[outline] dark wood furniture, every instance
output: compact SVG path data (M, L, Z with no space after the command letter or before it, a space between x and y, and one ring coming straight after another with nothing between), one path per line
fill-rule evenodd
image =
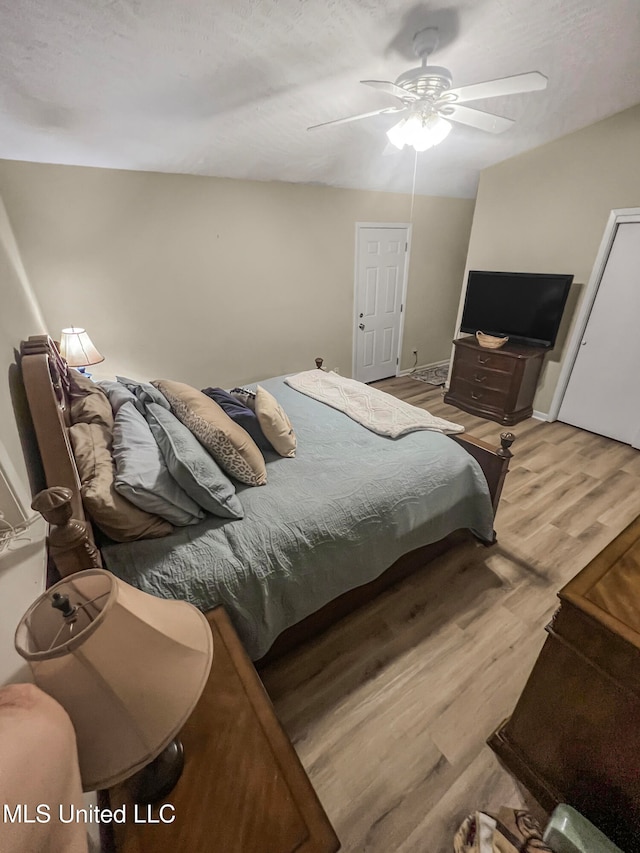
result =
M445 402L471 413L507 425L513 425L531 416L533 411L532 404L546 349L508 343L499 349L482 348L474 337L463 337L454 341L455 351L449 389L444 397Z
M81 569L101 564L101 555L97 548L91 524L84 512L78 475L67 433L69 423L68 368L50 337L39 335L22 342L20 364L22 377L47 486L52 487L63 486L71 490L71 517L67 511L56 507L64 522L52 518L52 523L65 528L57 531L50 541L50 553L61 576L65 576ZM375 581L348 592L280 635L269 655L269 659L312 637L357 607L369 601L384 589L441 554L456 543L459 538L455 534L441 541L404 555ZM498 506L504 481L512 454L510 448L515 437L510 433L502 433L500 447L494 448L485 442L470 435L456 435L451 437L476 459L485 474L495 513ZM78 522L86 530L86 541L77 542Z
M185 751L185 766L181 777L173 791L154 807L150 815L155 820L175 818L171 823L134 823L134 806L126 782L108 791L109 808L126 807L127 823L111 825L116 853L174 853L178 851L217 851L229 853L334 853L341 846L289 740L279 724L265 690L222 608L216 608L207 614L214 637L214 656L211 673L202 696L180 735ZM139 808L139 815L146 820L149 814L146 806ZM166 803L173 807L161 810Z
M506 766L549 811L560 801L574 806L626 852L640 851L640 518L631 524L559 593L561 605L547 629L549 635L512 715L488 741Z

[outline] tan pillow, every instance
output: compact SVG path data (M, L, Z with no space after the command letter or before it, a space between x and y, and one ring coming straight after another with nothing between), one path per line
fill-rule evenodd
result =
M276 399L259 384L256 389L255 410L260 426L265 436L278 454L284 457L295 457L297 442L293 428L286 414Z
M99 528L113 540L121 542L139 539L162 537L172 532L172 526L165 520L139 509L115 491L113 463L111 453L111 433L103 425L78 423L70 427L69 432L81 483L81 495L87 512Z
M74 369L70 368L68 373L70 386L69 390L71 423L100 424L112 432L114 424L114 420L112 408L108 398L103 389L86 376Z
M249 434L229 417L217 403L198 390L183 383L167 380L156 380L151 383L162 392L168 401L174 414L195 436L227 473L241 482L251 485L264 485L267 480L265 463L261 452Z

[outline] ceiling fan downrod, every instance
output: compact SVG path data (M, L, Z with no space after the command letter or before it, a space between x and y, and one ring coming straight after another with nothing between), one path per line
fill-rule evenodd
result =
M422 61L420 66L409 70L400 75L395 82L399 86L417 97L435 100L453 84L452 76L448 69L436 66L428 66L428 57L436 48L439 41L437 28L428 27L417 32L413 39L413 46L415 54Z

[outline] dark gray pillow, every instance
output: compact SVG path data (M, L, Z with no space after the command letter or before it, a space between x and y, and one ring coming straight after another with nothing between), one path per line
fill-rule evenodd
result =
M172 476L192 499L200 506L214 515L225 518L238 519L244 517L244 511L233 485L209 454L186 426L179 421L172 413L156 403L147 403L146 408L147 421Z
M248 433L260 449L273 452L273 447L265 436L254 411L237 398L220 388L209 387L201 390L203 393L212 399L222 408L225 413Z

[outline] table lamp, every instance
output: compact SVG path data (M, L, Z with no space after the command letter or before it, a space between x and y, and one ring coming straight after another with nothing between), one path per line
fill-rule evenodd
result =
M17 652L29 662L36 684L60 703L68 713L75 728L81 777L85 791L110 787L130 777L132 795L139 803L152 803L166 796L176 783L183 768L183 749L176 737L198 701L208 677L213 655L212 633L204 614L186 602L157 598L131 586L102 569L90 569L66 577L40 596L21 619L14 638Z
M60 342L60 353L70 367L74 367L87 375L85 367L103 362L104 358L94 345L84 328L70 327L62 330Z

